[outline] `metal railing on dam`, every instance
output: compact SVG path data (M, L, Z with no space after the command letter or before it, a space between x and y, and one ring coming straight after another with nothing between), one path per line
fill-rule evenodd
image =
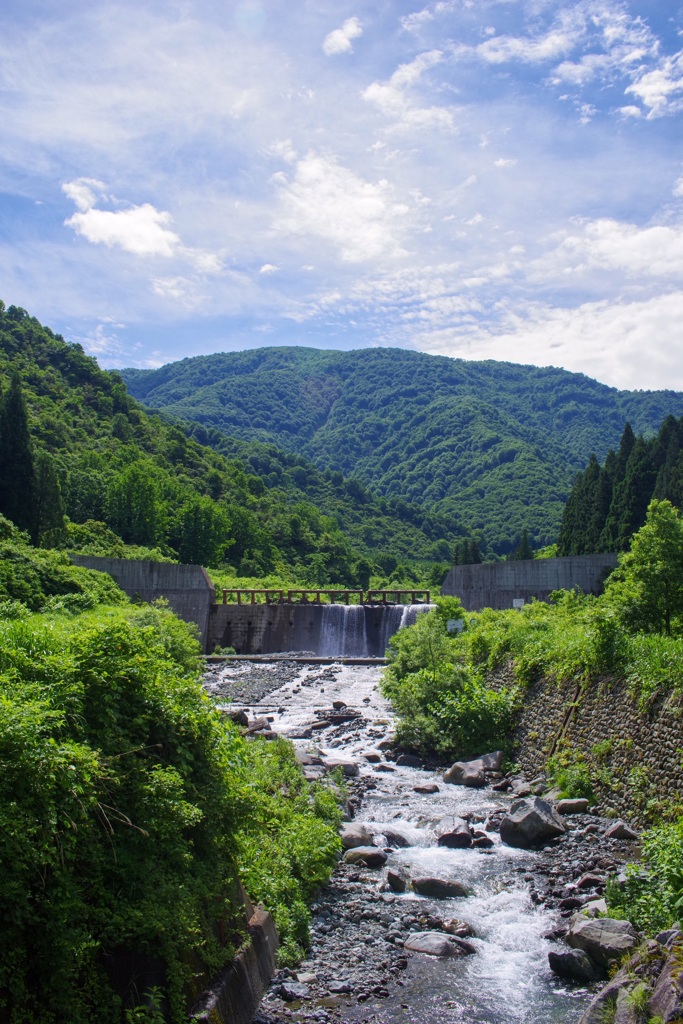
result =
M296 588L287 590L274 588L263 589L253 588L222 588L222 604L253 605L257 604L274 605L311 605L331 604L381 606L408 605L430 605L430 590L373 589L366 592L361 589L330 590L318 589L309 590Z

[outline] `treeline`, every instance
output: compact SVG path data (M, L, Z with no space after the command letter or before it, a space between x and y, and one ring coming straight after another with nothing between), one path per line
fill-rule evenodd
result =
M224 567L245 578L271 574L308 585L367 586L372 575L419 579L443 572L459 527L453 517L433 515L400 499L378 499L361 483L332 470L319 470L294 452L284 453L272 446L235 442L214 430L210 439L205 427L170 422L161 415L146 413L127 392L120 375L105 372L76 344L69 344L24 310L0 303L0 512L29 534L34 544L120 557L149 557Z
M565 507L556 552L562 556L609 551L616 552L628 550L633 535L645 522L648 507L652 499L667 500L677 507L683 506L683 420L669 414L662 424L656 436L650 439L635 435L629 423L625 426L617 452L610 450L602 465L592 455L585 470L577 475Z

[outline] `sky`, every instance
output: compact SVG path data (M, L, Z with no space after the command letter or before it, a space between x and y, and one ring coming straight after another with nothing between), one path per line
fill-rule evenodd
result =
M70 341L77 341L105 367L152 367L193 355L285 344L338 349L391 346L456 357L561 366L623 389L683 388L683 8L677 0L464 0L347 2L343 0L137 0L6 0L0 11L0 299L25 308Z

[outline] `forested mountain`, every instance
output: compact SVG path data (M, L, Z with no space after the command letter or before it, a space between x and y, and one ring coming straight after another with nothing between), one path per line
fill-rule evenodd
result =
M639 434L652 435L667 414L683 415L683 394L676 392L627 392L608 387L588 377L555 368L541 368L489 361L472 362L395 349L375 349L341 352L294 348L264 349L191 358L153 370L126 370L121 373L132 394L147 406L198 424L193 436L218 447L225 444L212 430L243 440L264 442L303 455L320 467L355 477L379 494L421 504L431 512L456 517L465 530L482 537L489 552L508 554L526 528L536 547L555 541L571 482L593 452L601 459L617 442L627 420Z
M313 466L300 454L218 437L226 455L198 442L179 427L145 411L127 392L121 377L103 371L78 345L69 344L19 307L0 305L0 511L30 533L35 543L120 555L149 554L212 566L225 561L246 577L275 571L313 586L332 582L358 586L376 564L389 576L398 561L420 563L447 560L454 540L464 533L455 520L404 502L390 502L370 496L359 483Z
M683 420L669 414L662 424L656 436L647 439L640 435L636 437L630 425L626 425L617 451L609 450L602 466L593 454L585 469L577 475L565 507L558 542L558 555L565 555L628 550L632 536L645 523L647 510L652 499L667 500L677 507L683 508Z

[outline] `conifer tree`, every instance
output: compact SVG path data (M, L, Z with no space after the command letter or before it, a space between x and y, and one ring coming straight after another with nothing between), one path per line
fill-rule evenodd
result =
M33 452L29 429L28 414L19 376L15 373L11 378L8 390L3 394L0 403L0 511L20 529L29 531L33 537L35 529L35 500L36 488Z
M59 481L52 456L44 451L37 451L35 461L36 502L32 535L35 543L45 547L57 546L64 532L64 508Z
M508 555L508 560L513 561L529 560L533 558L533 550L530 543L527 530L523 529L521 537L519 542L515 549Z

